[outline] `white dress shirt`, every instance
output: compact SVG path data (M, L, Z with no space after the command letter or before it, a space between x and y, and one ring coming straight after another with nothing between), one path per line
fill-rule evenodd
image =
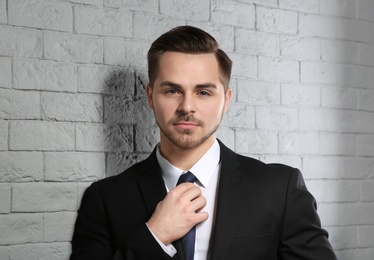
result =
M194 260L204 260L208 259L210 252L209 253L212 228L214 223L217 188L220 170L220 147L216 139L212 146L203 156L189 171L193 173L199 181L194 184L201 188L202 194L206 199L207 205L201 210L208 213L209 215L208 219L196 226L196 235ZM169 191L175 187L181 174L186 173L186 172L174 166L161 155L158 148L157 149L156 155L161 169L162 177L163 177L167 191ZM158 242L165 252L172 257L176 254L176 250L172 244L168 245L165 245L155 237Z

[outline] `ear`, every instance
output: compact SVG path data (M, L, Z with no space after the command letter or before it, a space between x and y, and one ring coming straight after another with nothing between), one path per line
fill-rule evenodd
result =
M148 103L150 108L153 109L153 101L152 97L153 93L153 88L148 84L147 83L146 90L147 97L148 99Z
M232 95L232 89L230 88L226 91L225 96L224 112L225 113L226 113L229 107L230 102Z

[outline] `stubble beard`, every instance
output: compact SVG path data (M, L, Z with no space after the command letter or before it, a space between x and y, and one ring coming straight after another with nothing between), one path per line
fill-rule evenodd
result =
M179 119L169 121L167 125L170 127L161 128L158 123L160 130L167 139L173 144L177 147L183 149L192 149L197 147L204 143L208 139L216 132L222 120L223 112L222 113L221 118L218 124L213 127L211 131L199 138L195 136L195 131L187 129L177 129L176 132L168 129L173 129L175 124L180 121L191 122L197 123L198 127L204 128L205 124L203 121L194 118L193 116L187 115L177 118Z

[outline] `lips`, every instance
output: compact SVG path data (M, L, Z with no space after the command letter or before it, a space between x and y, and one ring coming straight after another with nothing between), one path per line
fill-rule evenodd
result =
M176 123L175 122L175 126L182 129L193 129L197 127L199 125L193 122L190 122L180 121Z

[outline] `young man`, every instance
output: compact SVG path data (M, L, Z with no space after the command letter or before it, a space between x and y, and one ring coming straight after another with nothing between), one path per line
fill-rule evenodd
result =
M314 198L307 190L300 172L296 169L281 165L272 164L268 165L256 160L239 155L230 150L214 137L223 115L227 111L232 93L229 85L232 62L218 46L214 38L200 29L184 25L165 33L153 43L148 53L149 84L147 88L148 101L160 130L160 141L149 158L133 166L120 175L93 183L84 194L75 227L71 259L183 259L187 260L224 259L264 259L269 260L282 259L295 260L306 259L331 260L337 259L327 239L327 232L321 229ZM180 183L179 179L190 178L189 182Z

